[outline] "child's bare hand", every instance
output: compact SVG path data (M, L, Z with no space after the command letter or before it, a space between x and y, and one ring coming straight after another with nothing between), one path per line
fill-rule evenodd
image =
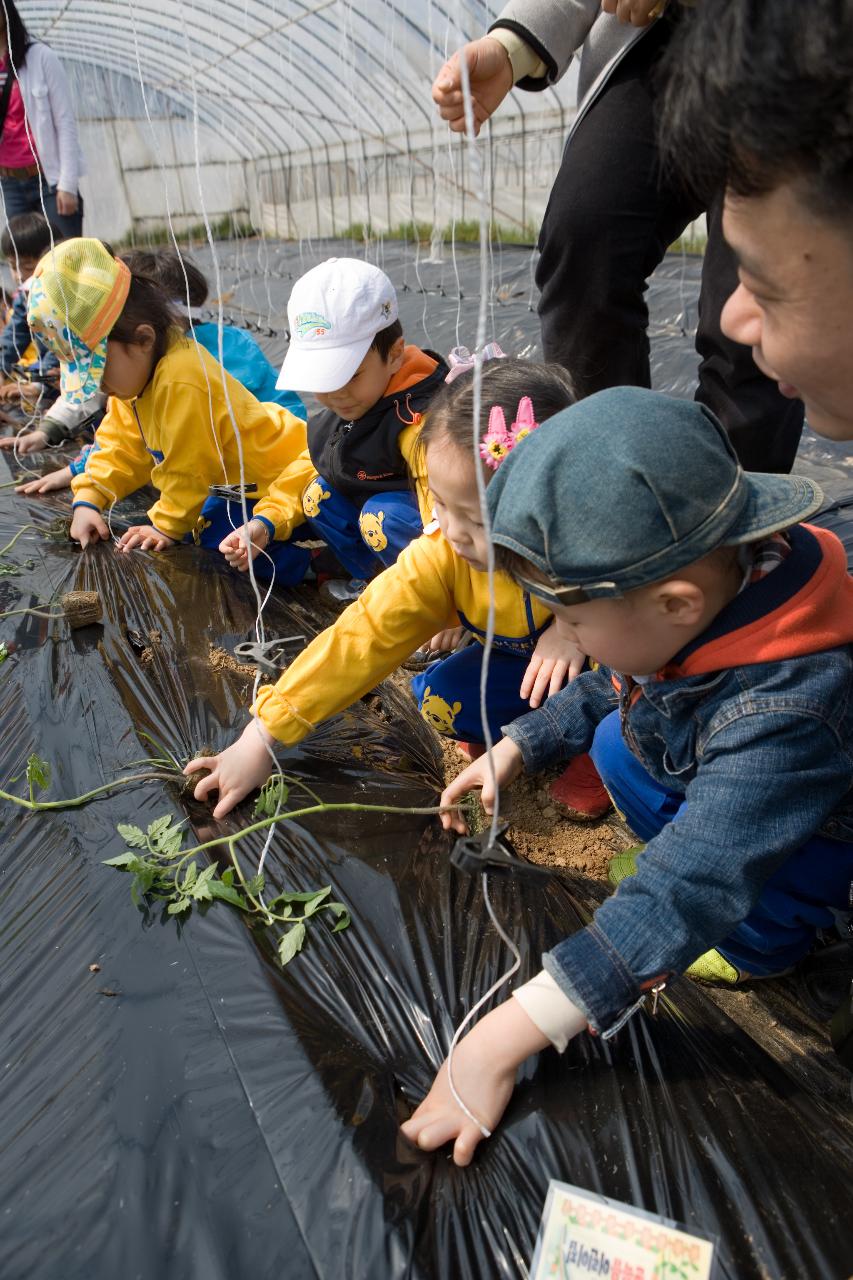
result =
M464 627L460 626L444 629L432 637L427 646L430 653L444 653L453 652L464 636Z
M453 1054L453 1082L458 1094L470 1111L492 1132L498 1125L513 1091L518 1065L532 1054L546 1047L549 1043L516 1001L509 999L488 1015L460 1042ZM427 1096L401 1130L406 1138L423 1150L433 1150L450 1141L454 1141L453 1160L458 1167L468 1166L483 1133L458 1106L450 1090L446 1061L440 1069Z
M74 507L70 529L70 537L79 542L84 548L91 543L95 543L99 540L105 540L109 538L109 530L100 513L91 507L85 506Z
M259 720L253 719L238 740L216 756L195 759L185 767L184 774L188 775L203 769L210 769L210 774L198 783L194 791L196 800L203 801L214 791L218 791L219 799L213 811L213 817L218 820L224 817L250 792L263 785L272 771L273 761L269 749L276 741Z
M621 23L629 23L636 27L645 27L662 13L668 0L601 0L601 7L603 12L616 16Z
M131 526L118 542L117 551L126 552L136 548L146 551L151 550L157 552L162 551L175 544L175 540L149 525L142 525L138 526Z
M23 454L43 450L47 445L47 437L45 432L41 430L37 430L19 435L0 438L0 449L7 450L16 450L19 454Z
M66 467L16 486L14 491L21 494L32 495L38 495L70 487L72 476L70 467Z
M252 519L245 525L226 536L219 545L219 550L230 565L243 572L247 571L250 557L253 561L260 551L266 547L270 540L269 528L260 520Z
M558 634L553 621L540 636L520 687L520 698L528 699L532 708L537 708L545 699L558 691L567 680L571 681L582 671L586 655L575 645Z
M451 782L440 797L441 807L453 805L467 793L476 789L481 789L481 802L487 814L491 813L494 807L495 791L487 753L470 765ZM491 755L498 787L508 786L523 770L523 759L521 751L511 738L503 738L493 749ZM443 827L465 834L468 828L458 811L441 813L440 818Z

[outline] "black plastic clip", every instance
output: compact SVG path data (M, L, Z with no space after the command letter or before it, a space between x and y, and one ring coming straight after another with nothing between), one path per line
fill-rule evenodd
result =
M305 634L276 638L261 643L254 641L240 642L233 650L235 657L242 663L255 665L264 675L275 678L307 643Z
M552 870L520 858L505 835L507 828L506 824L498 829L493 842L489 843L490 832L486 830L475 835L459 836L454 844L450 857L451 864L461 871L475 874L483 872L526 875L535 878L551 878Z
M258 485L254 482L250 482L243 485L237 484L213 484L209 486L208 492L211 497L218 497L230 501L240 501L243 496L257 495Z

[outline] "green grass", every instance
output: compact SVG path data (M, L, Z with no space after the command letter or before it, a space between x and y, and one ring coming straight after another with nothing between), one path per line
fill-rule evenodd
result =
M172 235L167 223L163 225L144 230L132 230L126 238L114 243L116 249L145 248L173 244ZM215 241L234 239L254 236L256 232L249 222L232 214L228 214L211 224L211 232ZM206 225L202 222L176 231L176 235L179 245L186 247L191 243L206 242L207 232Z
M375 241L379 239L417 241L424 244L430 244L436 227L432 223L408 221L382 231L362 222L353 223L337 233L337 237L363 241ZM538 236L538 229L531 223L522 228L506 226L493 222L490 228L492 243L523 244L535 243ZM481 230L479 220L460 220L440 228L441 239L450 244L451 238L457 243L479 243Z

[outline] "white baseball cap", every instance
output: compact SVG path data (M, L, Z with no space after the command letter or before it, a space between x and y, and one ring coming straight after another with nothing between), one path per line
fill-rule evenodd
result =
M309 271L295 283L287 306L291 342L277 382L277 388L314 393L334 392L346 385L355 374L378 332L394 323L399 316L396 292L388 276L377 266L359 259L330 258Z

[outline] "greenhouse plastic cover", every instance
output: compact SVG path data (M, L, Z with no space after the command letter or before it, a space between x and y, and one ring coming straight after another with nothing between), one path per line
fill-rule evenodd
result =
M184 812L176 791L158 783L117 792L77 810L33 814L2 804L2 857L3 1106L0 1121L3 1280L216 1280L220 1277L487 1278L526 1276L550 1177L665 1215L717 1240L719 1278L844 1277L850 1272L849 1191L852 1162L841 1111L810 1093L686 979L671 983L654 1015L641 1011L607 1044L584 1035L561 1058L551 1051L528 1063L499 1130L465 1171L454 1168L446 1151L423 1155L401 1138L398 1126L425 1092L464 1013L508 965L506 949L488 919L479 881L450 867L448 840L431 817L333 813L278 826L267 866L272 882L292 890L331 884L354 918L342 935L317 926L303 952L282 972L268 942L222 904L182 925L132 906L126 877L102 865L124 847L115 825ZM205 743L220 749L245 721L248 676L209 664L209 644L229 649L252 633L256 603L246 583L194 548L118 557L108 545L82 555L65 540L24 534L11 554L23 573L0 578L0 608L12 608L78 587L99 590L106 606L105 624L80 630L29 616L2 623L11 657L0 668L4 787L35 751L53 765L50 798L82 794L151 750L144 731L184 760ZM381 707L363 703L282 756L283 765L328 799L415 806L434 803L441 776L435 742L403 696L386 684ZM545 885L516 878L490 886L496 914L522 949L521 981L538 969L541 952L589 917L584 881L566 872ZM0 490L0 539L6 543L26 519L49 532L61 503L14 498ZM308 589L277 593L264 614L268 635L311 629ZM524 289L495 308L494 336L513 351L536 329ZM430 293L431 345L452 346L458 304ZM403 293L403 319L414 338L424 295ZM201 840L216 831L200 806L188 810ZM518 250L505 264L507 280L530 269ZM141 662L139 636L154 630L149 661ZM665 278L659 292L662 337L668 296ZM403 265L389 251L388 266L400 286Z

